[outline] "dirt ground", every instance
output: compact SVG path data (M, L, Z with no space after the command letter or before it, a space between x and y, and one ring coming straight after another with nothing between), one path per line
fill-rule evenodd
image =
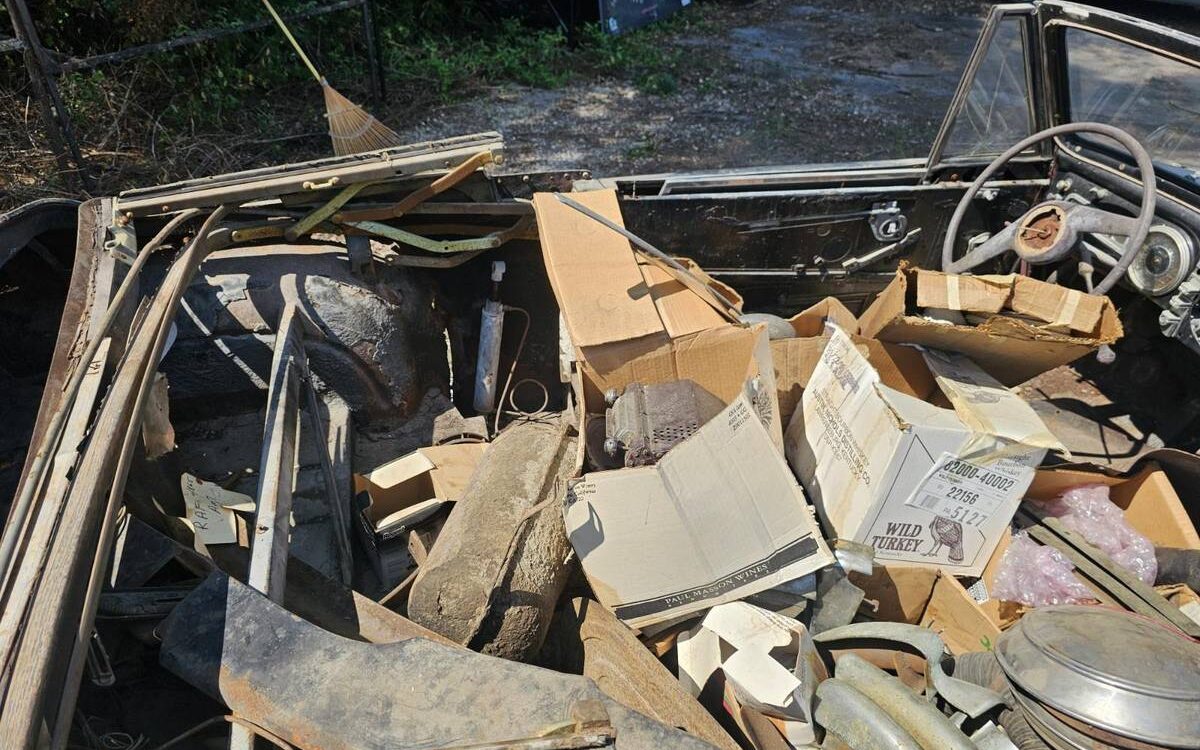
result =
M762 0L751 4L711 3L697 10L704 15L704 32L671 39L683 52L676 91L667 95L643 91L631 82L604 79L576 81L560 89L542 90L513 85L496 86L475 99L431 110L409 125L393 122L407 139L422 140L450 134L495 129L505 134L510 168L517 170L585 168L597 175L916 156L927 154L990 3L973 0L820 0L813 2Z

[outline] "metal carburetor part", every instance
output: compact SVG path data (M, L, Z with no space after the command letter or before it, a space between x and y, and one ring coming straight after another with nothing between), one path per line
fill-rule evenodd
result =
M621 462L627 467L654 465L672 448L688 438L725 406L721 400L691 380L686 379L659 384L632 383L619 396L614 389L605 394L607 405L604 451L614 463Z

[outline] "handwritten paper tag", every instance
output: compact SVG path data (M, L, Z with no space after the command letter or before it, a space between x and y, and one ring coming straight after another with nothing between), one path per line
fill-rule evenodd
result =
M202 480L188 473L181 475L181 488L186 507L187 517L200 541L207 545L237 543L237 534L234 510L253 510L255 506L254 500L247 495L227 490L214 483Z

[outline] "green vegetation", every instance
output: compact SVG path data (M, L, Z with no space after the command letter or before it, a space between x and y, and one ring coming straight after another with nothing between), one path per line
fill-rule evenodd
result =
M310 158L327 153L319 91L280 33L272 27L58 78L86 158L99 175L102 190L231 170L274 161ZM360 12L353 9L295 22L294 31L333 86L399 129L433 106L468 99L485 87L506 84L555 89L580 78L609 78L628 82L648 96L670 96L701 64L685 58L669 40L708 29L703 4L657 24L615 38L591 23L569 37L549 18L527 16L534 4L497 0L428 3L422 0L374 0L378 44L388 88L387 101L369 102L368 65ZM234 27L265 16L260 0L42 0L29 6L46 47L77 58L170 39L204 29ZM7 185L0 177L0 201L24 185L33 190L13 197L23 199L73 190L44 174L54 170L39 132L40 124L19 55L0 55L0 161L15 167ZM284 16L329 0L276 0L275 5ZM653 143L633 148L652 154ZM9 23L0 10L0 26Z

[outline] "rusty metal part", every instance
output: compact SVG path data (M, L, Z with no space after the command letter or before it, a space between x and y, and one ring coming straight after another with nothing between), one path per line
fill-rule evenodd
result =
M822 681L815 692L817 700L814 715L817 723L829 734L835 735L841 742L854 750L921 750L921 745L883 709L845 681L835 678Z
M407 178L437 170L450 169L486 151L498 158L503 152L503 139L498 133L489 132L391 148L369 153L328 158L282 166L264 167L221 176L192 179L166 185L122 192L117 198L117 210L135 217L172 212L183 208L215 206L222 203L245 202L265 198L276 198L284 194L307 192L306 183L318 188L346 186L358 182L374 182Z
M32 502L43 481L43 475L78 392L92 362L117 318L122 313L126 298L135 287L142 268L163 241L185 222L199 215L200 211L186 211L173 218L153 237L144 245L113 297L97 328L91 336L58 402L57 408L46 429L43 438L29 463L16 498L11 507L0 542L0 572L7 574L11 566L18 533L24 525Z
M846 653L838 659L835 666L835 676L856 689L886 712L926 750L976 750L974 743L940 711L932 704L908 688L897 679L853 653Z
M489 150L476 154L462 162L450 171L411 193L391 207L342 211L334 216L334 222L339 223L362 221L375 221L399 217L408 213L421 204L460 183L479 168L498 160L495 154Z
M102 565L94 550L110 548L115 532L115 516L121 502L135 440L140 434L141 412L184 289L205 256L229 237L214 230L226 211L223 206L212 213L188 248L172 265L147 310L143 323L132 332L126 357L116 375L91 431L94 436L82 453L71 487L63 502L61 516L44 520L55 525L54 537L43 550L27 550L19 565L35 565L41 572L35 592L23 592L24 605L13 609L24 616L23 630L0 643L6 690L0 721L0 734L17 746L31 746L43 722L53 672L62 669L62 654L67 656L65 688L56 699L59 705L52 736L60 742L65 741L99 592ZM85 597L75 599L76 615L63 612L70 591L86 591ZM123 436L122 449L112 450L112 437Z
M739 746L711 715L637 638L633 631L597 602L584 598L576 598L564 603L556 614L539 663L565 673L581 674L594 680L607 695L642 714L668 725L678 727L724 750L736 750Z
M284 230L283 237L289 241L294 241L301 236L307 234L331 216L364 189L376 183L366 181L353 183L344 188L340 191L326 203L313 210Z
M535 220L529 216L522 216L514 225L478 237L450 240L435 240L377 221L360 221L346 222L345 225L366 233L382 237L429 252L443 254L466 253L496 248L513 239L523 236Z
M911 646L927 660L927 696L931 699L935 693L941 696L944 700L973 718L977 718L993 708L1003 705L1003 697L991 690L950 676L946 671L942 662L947 653L942 639L932 630L915 625L887 622L869 622L852 624L814 635L814 642L827 646L848 641L883 641Z
M225 576L214 573L180 604L162 626L161 663L177 676L230 707L233 712L304 750L402 750L454 746L522 746L518 743L595 732L594 714L579 715L589 702L600 701L623 750L674 748L681 750L712 750L711 744L647 718L605 696L590 680L492 657L420 638L385 644L369 644L340 638L286 611L257 592Z

